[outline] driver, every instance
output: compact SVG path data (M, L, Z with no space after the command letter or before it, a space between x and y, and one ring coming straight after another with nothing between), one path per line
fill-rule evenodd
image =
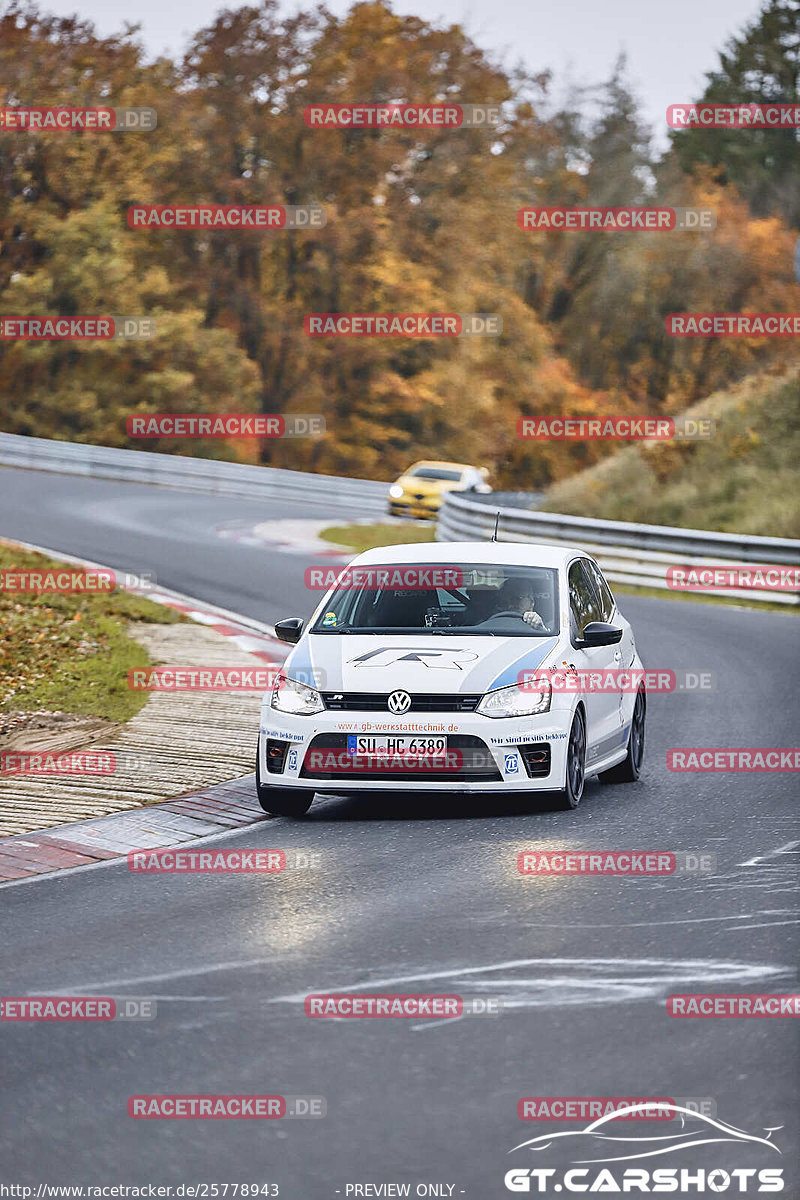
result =
M495 602L495 614L507 611L518 612L524 621L533 627L539 629L545 629L545 622L535 608L536 600L533 584L522 578L512 578L505 581L497 594Z

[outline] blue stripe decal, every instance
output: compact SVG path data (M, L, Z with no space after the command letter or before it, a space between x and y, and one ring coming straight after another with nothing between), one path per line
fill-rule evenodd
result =
M550 638L534 648L526 650L520 657L506 667L487 687L486 692L501 687L515 685L521 672L538 668L557 643L557 638Z

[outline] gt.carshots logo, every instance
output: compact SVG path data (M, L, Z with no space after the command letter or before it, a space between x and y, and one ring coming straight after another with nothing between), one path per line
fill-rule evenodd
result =
M551 1132L534 1137L514 1147L509 1153L535 1152L537 1166L515 1166L504 1173L504 1185L509 1192L542 1194L571 1193L656 1194L715 1194L776 1193L784 1191L784 1171L781 1167L764 1166L760 1163L782 1153L771 1137L782 1126L765 1128L763 1136L752 1134L695 1108L669 1101L656 1101L658 1108L681 1122L674 1133L650 1132L646 1125L622 1124L637 1116L641 1122L644 1108L653 1102L634 1101L628 1106L602 1116L581 1129ZM720 1143L738 1147L737 1161L748 1164L734 1168L718 1166ZM679 1162L690 1150L701 1149L713 1159L707 1166L700 1166L697 1153L693 1154L691 1168ZM561 1167L537 1165L547 1151L551 1159L557 1153L572 1165ZM624 1163L648 1159L647 1165L628 1166ZM669 1165L659 1165L652 1160L664 1158Z

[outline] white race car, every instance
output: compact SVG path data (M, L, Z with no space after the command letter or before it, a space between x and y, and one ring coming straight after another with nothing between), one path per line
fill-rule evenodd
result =
M256 783L261 808L276 815L299 816L307 811L316 793L407 791L466 793L552 792L560 807L575 809L580 802L587 773L609 782L636 781L644 756L646 696L631 626L623 617L597 564L581 550L542 545L483 542L404 545L367 551L342 570L305 628L301 617L277 622L277 636L295 645L261 708Z

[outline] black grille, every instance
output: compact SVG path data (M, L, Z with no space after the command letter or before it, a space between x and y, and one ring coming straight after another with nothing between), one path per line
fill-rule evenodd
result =
M430 713L443 712L464 713L473 712L481 698L481 694L474 695L454 694L418 693L411 695L411 706L402 716L408 713ZM383 712L388 713L388 693L383 694L360 692L337 693L329 692L321 694L326 709L338 711Z
M544 777L550 774L551 760L551 748L548 742L521 744L518 749L522 757L529 777Z
M470 735L448 735L448 758L444 765L421 766L411 770L388 769L371 760L359 758L355 767L350 766L351 759L346 753L348 735L344 733L317 734L308 746L300 773L300 778L339 780L345 783L346 779L412 781L423 787L426 780L457 779L463 781L502 782L502 776L489 749L481 739Z

